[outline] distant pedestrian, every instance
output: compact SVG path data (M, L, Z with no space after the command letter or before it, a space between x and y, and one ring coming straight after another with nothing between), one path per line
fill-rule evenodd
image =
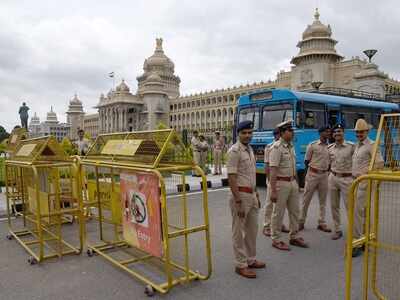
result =
M256 163L253 151L249 144L253 133L253 122L249 121L244 121L239 123L237 128L238 134L238 141L228 150L227 170L230 189L232 194L230 198L230 205L232 217L232 236L233 248L236 264L235 272L240 275L247 278L256 278L256 273L251 269L256 269L265 268L265 263L256 260L256 241L258 229L258 215L260 207L259 195L256 190Z
M82 129L79 129L78 132L78 140L74 142L77 148L79 157L80 156L85 156L87 153L88 152L90 143L89 140L84 137L85 133L86 132Z

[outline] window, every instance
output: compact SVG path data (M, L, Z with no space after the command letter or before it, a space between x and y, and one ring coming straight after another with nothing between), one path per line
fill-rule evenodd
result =
M250 107L248 108L244 108L240 110L239 115L239 123L245 120L250 120L254 122L254 129L258 129L259 127L259 108L257 107Z
M303 102L303 114L302 125L307 129L317 129L325 125L325 105L323 104L308 102Z
M262 129L266 130L270 130L275 128L279 123L289 120L293 120L293 107L291 104L285 103L287 104L272 105L264 106L263 110L262 125Z
M354 129L355 124L357 120L361 118L364 119L369 124L373 125L374 128L377 128L379 124L379 120L381 112L379 109L365 108L361 107L343 106L342 111L345 128L352 129Z

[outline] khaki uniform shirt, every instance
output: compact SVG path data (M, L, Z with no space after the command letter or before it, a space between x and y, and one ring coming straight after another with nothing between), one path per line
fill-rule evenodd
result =
M333 143L329 145L328 148L330 158L331 170L337 173L352 173L352 158L354 151L354 144L345 140L342 144Z
M355 150L352 159L352 173L355 178L359 176L367 173L368 171L373 152L374 142L367 138L363 142L358 142L355 146ZM379 168L383 166L383 160L379 150L376 155L375 166Z
M193 151L200 151L200 142L199 138L193 137L192 136L191 142L191 146L192 144Z
M224 141L220 136L220 138L215 140L213 147L214 150L223 150L224 146Z
M327 171L329 168L329 159L328 144L324 143L320 140L318 140L313 142L308 145L306 150L305 159L307 161L309 161L309 166L316 169L323 171Z
M277 172L277 176L282 177L294 177L296 174L296 156L294 148L292 143L288 143L281 138L281 139L275 142L272 146L269 155L269 167L277 167L278 171Z
M274 141L270 143L266 145L266 146L264 150L264 163L269 165L269 157L272 146L275 142L276 141Z
M237 174L237 182L238 186L247 187L253 188L255 191L256 185L256 163L254 155L252 148L248 144L247 146L243 144L238 141L228 150L227 169L227 174Z

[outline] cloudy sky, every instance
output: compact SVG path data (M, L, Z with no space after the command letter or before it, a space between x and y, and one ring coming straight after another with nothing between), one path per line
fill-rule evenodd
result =
M290 58L297 53L296 45L307 24L312 23L315 6L319 7L322 23L331 24L334 38L338 40L337 51L347 58L362 56L362 49L375 48L379 50L374 61L392 77L400 79L400 61L398 53L400 48L400 4L394 0L375 1L369 0L246 0L205 0L199 1L179 0L128 0L124 1L58 0L0 0L0 124L10 129L19 121L18 108L24 99L31 109L30 114L36 111L43 121L52 104L61 121L65 121L65 113L69 100L76 92L83 102L86 111L93 112L101 92L106 93L113 85L107 73L115 71L117 82L124 78L132 89L136 90L136 76L141 74L144 59L153 53L156 37L163 37L165 53L175 62L175 72L181 79L181 94L185 94L275 78L277 72L282 69L290 70Z

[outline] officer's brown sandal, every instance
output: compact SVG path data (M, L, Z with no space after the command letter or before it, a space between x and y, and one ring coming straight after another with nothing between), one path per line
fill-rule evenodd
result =
M241 276L245 277L246 278L255 278L257 277L255 272L246 267L244 268L235 267L235 272Z
M333 231L329 228L328 227L326 224L321 224L319 225L318 225L317 229L321 231L329 233Z
M272 244L272 246L280 250L286 251L290 251L290 248L287 244L282 241L273 241Z
M294 246L295 246L303 248L309 248L309 245L305 242L303 238L299 237L300 238L291 239L289 243Z

